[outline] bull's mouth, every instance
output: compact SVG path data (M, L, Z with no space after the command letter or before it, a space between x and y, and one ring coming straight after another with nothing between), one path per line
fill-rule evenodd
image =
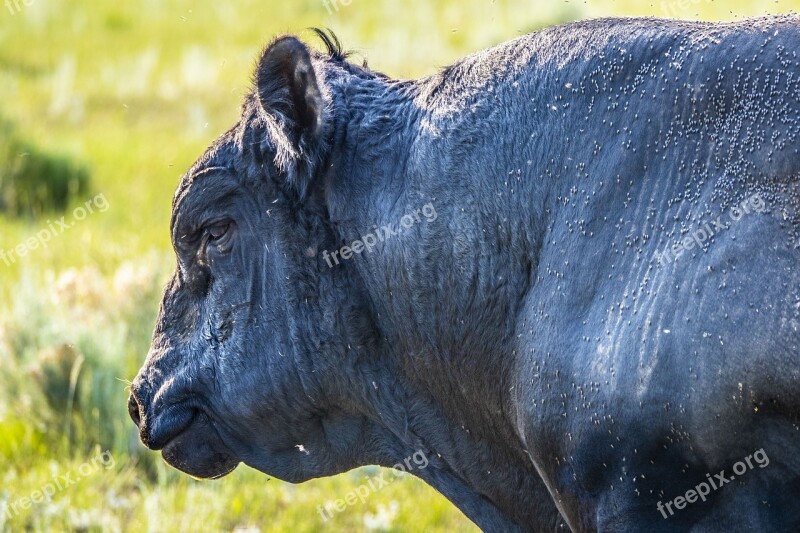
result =
M194 409L185 405L180 405L165 409L150 421L140 426L140 437L143 443L151 450L158 451L163 449L190 427L198 416L198 412Z
M156 420L149 439L148 447L155 450L161 450L162 457L169 465L196 478L205 479L218 479L232 472L240 462L224 442L206 414L195 410L190 410L164 414Z

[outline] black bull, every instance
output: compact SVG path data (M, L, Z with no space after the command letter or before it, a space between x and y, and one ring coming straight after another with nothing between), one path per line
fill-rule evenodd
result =
M673 530L800 530L800 367L800 232L800 26L795 16L716 24L647 20L599 20L552 28L473 55L425 80L399 81L348 62L335 39L319 32L329 50L319 54L291 36L276 40L264 51L240 119L186 174L175 196L171 231L179 267L165 294L150 353L132 388L130 408L143 442L177 468L200 477L220 477L242 462L292 483L369 464L391 466L421 452L428 460L412 472L436 488L484 530L669 531Z

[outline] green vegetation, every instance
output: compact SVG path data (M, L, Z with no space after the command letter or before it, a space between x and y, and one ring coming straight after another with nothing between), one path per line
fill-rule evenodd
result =
M7 122L0 120L0 211L12 216L17 216L25 214L30 216L39 215L49 210L63 210L71 199L87 193L89 175L86 169L76 165L65 157L41 153L28 141L21 139L13 126Z
M268 3L252 0L232 2L143 0L139 2L36 2L13 13L0 6L0 112L16 127L0 126L0 251L11 251L64 214L75 224L45 244L5 262L0 255L0 531L316 531L320 530L471 531L475 527L434 490L407 476L324 521L316 507L342 498L378 469L368 468L295 487L243 467L220 481L197 482L166 467L158 455L142 449L126 411L127 385L145 356L161 290L174 265L167 233L172 195L180 175L215 137L237 119L239 102L249 86L252 67L261 46L274 35L291 31L310 39L306 26L328 26L374 68L402 78L427 74L465 54L546 25L581 17L629 14L721 19L798 9L800 0L769 2L687 0L661 3L494 0L438 1L351 0L328 12L320 0ZM110 207L78 221L69 217L94 194L104 194ZM48 501L22 504L64 474L76 482L55 492ZM114 465L87 464L108 449ZM91 193L85 169L91 169ZM4 504L17 507L4 513Z

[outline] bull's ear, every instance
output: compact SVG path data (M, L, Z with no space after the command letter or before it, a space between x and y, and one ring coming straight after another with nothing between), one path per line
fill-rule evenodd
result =
M325 103L308 49L304 43L292 36L286 36L274 41L264 52L258 64L255 81L260 104L263 110L274 118L289 137L289 141L297 153L302 153L312 147L322 133Z

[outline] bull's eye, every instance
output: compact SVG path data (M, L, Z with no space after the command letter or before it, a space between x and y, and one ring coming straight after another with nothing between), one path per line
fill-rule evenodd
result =
M230 226L229 224L220 225L214 226L208 229L209 236L211 241L215 241L220 239L226 235L229 230Z
M233 230L233 223L228 221L224 222L220 222L209 226L205 229L206 239L206 246L208 250L214 250L219 253L223 253L229 251L232 240Z

